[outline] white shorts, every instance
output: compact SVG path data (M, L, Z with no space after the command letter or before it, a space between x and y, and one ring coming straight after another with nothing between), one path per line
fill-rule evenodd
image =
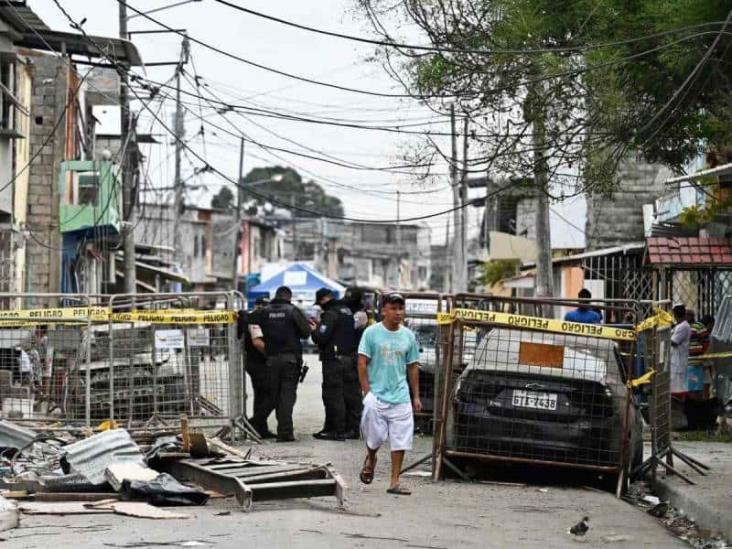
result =
M363 409L361 421L361 433L368 447L373 450L377 449L389 438L391 451L411 450L413 441L414 422L411 403L391 404L378 400L374 394L370 392L363 398Z

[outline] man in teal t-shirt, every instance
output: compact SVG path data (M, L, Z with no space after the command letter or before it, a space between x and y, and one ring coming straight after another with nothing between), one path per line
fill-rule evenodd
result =
M403 326L405 301L402 295L393 292L383 298L383 321L364 330L358 351L358 367L359 379L364 396L361 423L361 431L367 447L367 455L359 477L366 485L372 482L375 468L377 451L387 438L390 442L391 456L391 482L387 492L399 495L410 495L409 491L400 486L399 477L406 450L412 448L414 425L413 412L421 412L422 406L419 396L419 347L415 336L412 331Z

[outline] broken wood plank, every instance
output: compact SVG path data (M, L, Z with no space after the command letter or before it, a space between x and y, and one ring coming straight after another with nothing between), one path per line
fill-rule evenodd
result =
M175 513L164 509L158 508L143 502L129 502L116 502L110 505L116 515L117 514L139 518L160 519L186 519L191 517L185 514Z

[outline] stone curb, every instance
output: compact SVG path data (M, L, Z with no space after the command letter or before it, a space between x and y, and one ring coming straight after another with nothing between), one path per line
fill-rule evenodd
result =
M732 519L729 509L717 509L702 500L700 496L694 494L684 486L680 486L675 483L659 478L656 484L656 495L663 501L669 501L672 506L681 511L688 517L696 522L701 529L709 530L713 534L720 534L727 540L732 540Z

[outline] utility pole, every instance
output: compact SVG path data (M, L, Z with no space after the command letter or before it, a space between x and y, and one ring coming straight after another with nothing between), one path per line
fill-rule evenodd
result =
M242 187L244 183L244 165L245 139L241 137L240 144L240 152L239 173L237 189L237 194L236 209L234 215L235 228L234 233L233 261L232 272L232 281L234 291L238 291L238 283L239 269L238 254L240 250L240 243L238 238L242 223L241 218L241 211L243 203L244 193Z
M297 222L295 206L295 198L294 194L290 194L290 200L292 221L293 243L293 261L298 261L298 250L297 227Z
M463 131L463 172L460 181L460 211L461 217L460 244L462 261L460 265L461 269L461 277L462 291L468 291L467 260L467 241L468 209L466 208L467 194L467 183L469 171L468 158L468 151L469 145L468 140L469 120L467 116L464 118Z
M458 166L457 138L456 125L454 106L450 106L451 134L451 163L450 167L451 185L453 193L453 204L454 208L453 217L453 237L451 248L452 268L451 287L450 289L451 293L458 293L466 291L466 285L463 277L465 266L464 246L462 242L463 236L462 209L462 184Z
M551 247L550 219L548 193L548 169L546 157L546 150L544 108L539 105L533 115L533 125L535 157L534 176L537 195L536 228L537 259L536 264L535 296L540 297L552 297L554 293ZM542 97L537 97L537 104L541 105ZM543 86L539 85L539 90L543 92Z
M181 174L181 168L183 145L185 134L184 114L181 99L181 77L184 65L188 62L189 48L188 38L184 37L182 42L180 59L176 69L176 105L174 129L175 133L175 179L174 184L175 192L173 218L173 228L175 255L176 262L182 267L185 256L183 249L181 230L181 219L185 209L183 192L184 186Z
M401 252L401 239L400 216L400 192L398 189L396 192L397 197L396 222L396 241L397 247L399 252Z
M137 161L137 155L133 153L136 147L135 133L131 131L129 103L127 67L125 69L120 76L120 109L121 113L120 146L123 152L122 157L123 215L122 233L124 252L124 261L123 268L125 293L130 294L136 293L136 277L134 229L136 224L135 199L133 189L135 168L132 163ZM127 10L124 2L119 2L119 35L123 40L128 40L127 21Z

